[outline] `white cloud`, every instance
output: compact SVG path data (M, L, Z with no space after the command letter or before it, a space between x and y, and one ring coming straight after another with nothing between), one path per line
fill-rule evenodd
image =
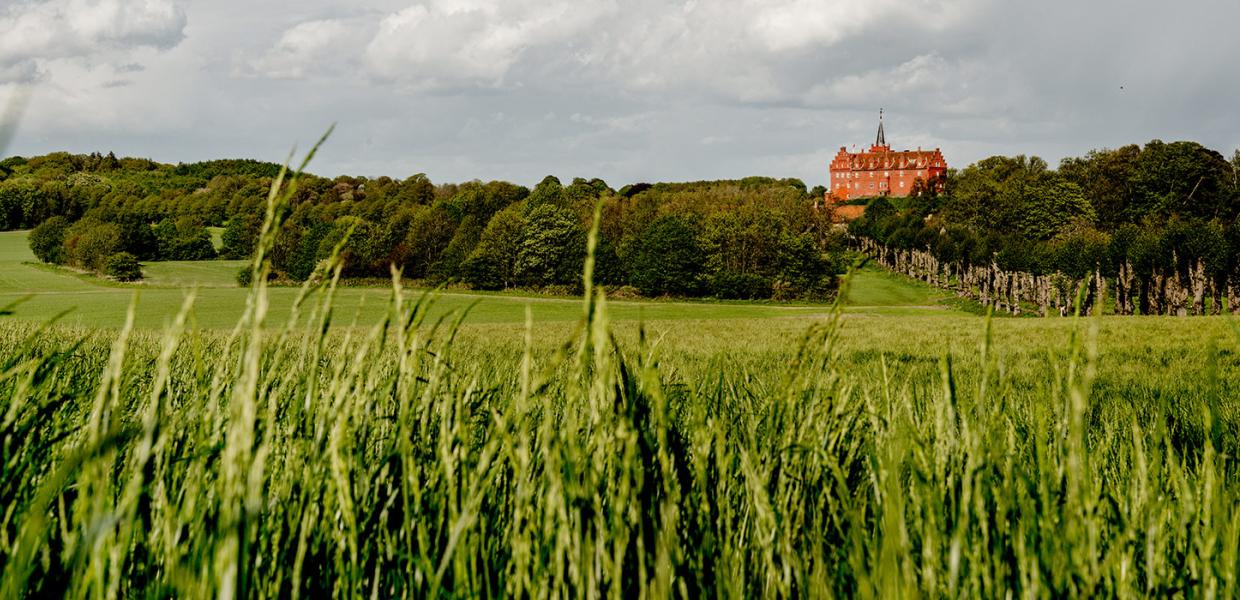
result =
M250 61L241 72L246 75L260 75L281 79L300 79L312 74L326 74L337 75L354 63L359 48L365 44L368 26L362 19L322 19L299 23L284 31L277 42L260 57Z
M420 87L437 87L471 84L491 86L501 83L515 63L533 49L551 46L572 46L605 18L620 10L612 0L510 0L500 3L475 0L433 0L427 3L413 5L383 17L377 33L366 49L367 62L376 76Z
M187 20L184 11L171 0L38 0L17 2L0 11L0 82L32 80L37 76L39 65L47 60L90 56L99 51L138 47L171 48L183 39Z

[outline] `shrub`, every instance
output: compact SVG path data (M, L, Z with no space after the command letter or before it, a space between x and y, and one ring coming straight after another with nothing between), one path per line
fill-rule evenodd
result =
M248 265L243 267L237 272L236 279L237 282L240 287L250 287L253 281L253 271L252 266Z
M105 274L118 281L135 281L140 280L144 277L137 257L130 253L126 252L120 252L110 255L105 262Z
M61 264L65 262L64 242L69 225L68 220L61 216L55 216L48 219L32 230L28 238L30 248L36 257L43 262L55 264Z
M710 292L718 299L747 299L770 298L772 291L772 281L757 274L722 271L713 276L710 281Z
M65 261L69 264L80 268L103 273L106 259L121 250L121 235L119 227L115 224L100 221L93 218L84 218L68 228L64 244Z

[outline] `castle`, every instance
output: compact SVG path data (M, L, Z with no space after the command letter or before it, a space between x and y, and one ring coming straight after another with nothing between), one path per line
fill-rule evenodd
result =
M851 199L882 196L907 197L915 192L930 189L941 192L947 171L947 165L940 150L893 151L886 141L881 109L876 142L866 152L849 152L843 146L830 164L830 183L826 196L828 203L840 204Z

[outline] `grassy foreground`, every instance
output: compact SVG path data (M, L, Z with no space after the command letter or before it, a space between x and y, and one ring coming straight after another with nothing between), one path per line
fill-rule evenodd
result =
M248 291L247 310L232 335L186 327L192 295L166 330L89 333L12 322L0 325L0 395L4 460L0 486L0 595L245 597L576 596L882 596L1235 595L1240 529L1236 475L1238 358L1229 322L1219 319L1122 318L1025 320L833 314L815 321L679 321L642 327L610 320L611 306L597 296L577 305L578 323L481 324L453 329L428 302L390 291L381 321L368 328L330 328L333 288L306 296L286 328L264 327L268 290Z

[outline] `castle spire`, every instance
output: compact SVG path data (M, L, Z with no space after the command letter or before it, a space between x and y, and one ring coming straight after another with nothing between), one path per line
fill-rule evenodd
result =
M887 144L885 139L885 135L883 123L883 110L884 109L880 108L880 117L878 131L875 146L886 146Z

